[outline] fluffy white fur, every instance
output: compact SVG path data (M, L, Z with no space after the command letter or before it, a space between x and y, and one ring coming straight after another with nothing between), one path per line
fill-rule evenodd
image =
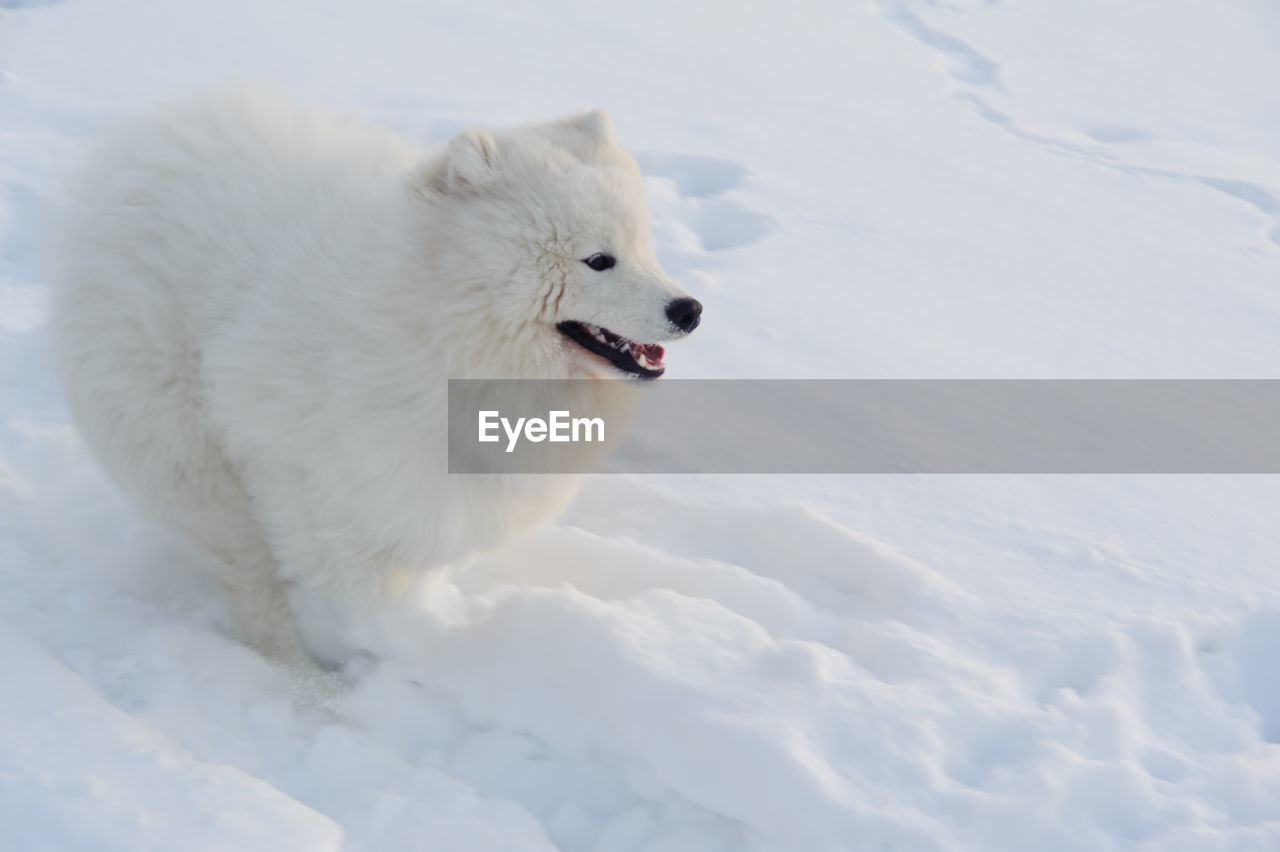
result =
M394 588L403 578L484 548L558 511L572 496L572 482L551 477L448 476L445 437L446 378L569 378L617 376L610 365L567 341L554 327L561 319L597 323L635 341L654 342L680 336L663 313L667 302L685 295L662 273L649 245L644 187L636 164L617 144L602 111L499 133L469 128L441 150L428 150L384 130L299 108L277 97L237 89L198 93L126 125L98 147L58 223L52 247L56 350L73 416L91 451L122 490L148 514L174 527L213 557L239 634L269 654L292 658L302 652L290 600L311 595L369 600ZM616 255L617 267L601 274L580 261L598 251Z

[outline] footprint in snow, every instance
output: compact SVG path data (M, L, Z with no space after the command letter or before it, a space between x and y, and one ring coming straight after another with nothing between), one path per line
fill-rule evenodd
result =
M736 200L722 195L742 186L748 173L744 166L727 159L696 155L648 152L637 154L637 161L646 176L660 178L674 183L675 195L670 202L671 211L660 210L661 216L669 215L695 236L702 251L714 252L743 247L760 240L776 228L776 223L770 216L750 209ZM668 207L659 197L659 207Z
M646 175L665 178L675 182L682 197L703 198L712 196L740 187L748 172L742 165L726 159L695 155L660 153L641 153L636 156L638 164Z
M775 228L775 222L771 217L751 210L729 200L717 198L706 200L691 223L705 251L718 251L746 246L763 238Z

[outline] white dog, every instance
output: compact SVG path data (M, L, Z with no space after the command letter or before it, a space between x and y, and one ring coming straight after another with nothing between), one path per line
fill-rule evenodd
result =
M448 378L658 377L663 370L661 341L681 337L697 326L701 307L662 273L649 244L646 197L638 167L615 142L607 115L598 111L498 133L468 128L441 150L426 150L387 131L297 108L284 100L243 90L219 90L169 104L105 139L75 188L52 241L56 349L73 417L91 451L122 490L147 513L174 527L214 558L238 634L270 655L296 659L304 652L290 603L309 594L367 599L402 585L403 578L484 548L559 511L573 495L572 483L556 477L448 476L444 411Z

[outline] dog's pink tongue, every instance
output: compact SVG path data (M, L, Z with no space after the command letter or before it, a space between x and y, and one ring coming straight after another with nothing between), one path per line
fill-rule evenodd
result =
M660 364L664 354L664 348L657 344L646 344L632 343L630 346L630 355L639 362L642 355L649 365L655 366Z
M661 363L664 353L664 349L661 345L655 344L642 344L635 347L643 354L650 364L657 364Z

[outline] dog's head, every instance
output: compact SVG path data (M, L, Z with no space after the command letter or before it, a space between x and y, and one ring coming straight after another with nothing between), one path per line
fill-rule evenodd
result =
M498 133L472 128L451 139L446 152L414 175L416 193L435 213L431 226L445 232L436 248L448 256L442 262L463 277L451 285L467 287L466 303L484 316L484 324L521 347L519 377L623 376L654 380L664 372L662 343L689 334L699 325L702 306L665 275L654 255L649 238L647 197L637 163L616 144L607 114L596 111Z

